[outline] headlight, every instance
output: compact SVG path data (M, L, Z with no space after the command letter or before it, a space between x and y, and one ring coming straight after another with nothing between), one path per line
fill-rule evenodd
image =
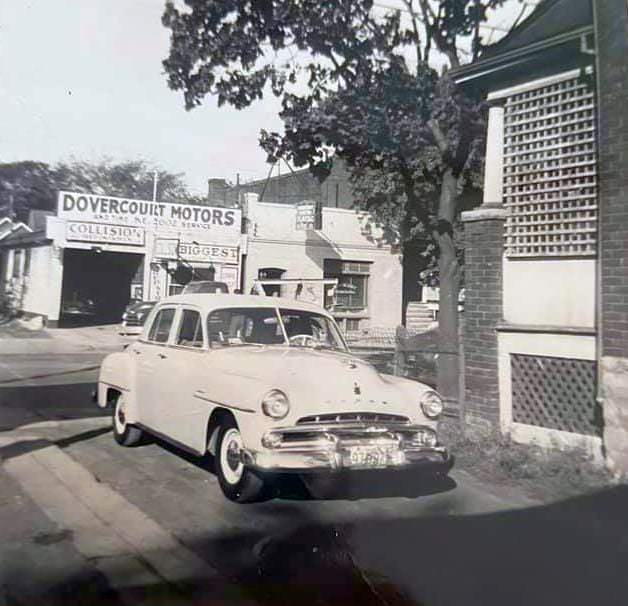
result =
M265 415L275 419L281 419L287 416L290 410L290 406L288 398L282 391L274 389L267 393L262 402L262 410Z
M428 391L422 396L420 404L423 412L428 418L433 419L437 418L443 411L444 406L441 398L435 391Z

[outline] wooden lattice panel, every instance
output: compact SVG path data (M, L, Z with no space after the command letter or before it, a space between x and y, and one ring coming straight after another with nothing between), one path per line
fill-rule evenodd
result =
M516 354L511 354L512 398L512 407L513 421L520 423L586 435L600 435L600 423L596 416L596 365L594 361Z
M505 242L506 254L511 257L556 256L591 256L596 254L597 242L597 195L595 105L595 93L586 80L576 77L510 96L505 101L504 164L504 203L509 211L505 228Z

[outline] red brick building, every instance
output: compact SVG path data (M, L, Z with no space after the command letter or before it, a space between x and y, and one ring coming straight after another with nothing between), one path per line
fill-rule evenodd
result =
M470 418L488 419L518 440L582 445L601 458L617 473L628 473L628 171L628 5L625 0L544 0L526 21L498 43L488 48L477 62L453 72L458 84L481 91L490 104L484 202L478 209L462 214L468 236L464 346L465 354L465 414Z

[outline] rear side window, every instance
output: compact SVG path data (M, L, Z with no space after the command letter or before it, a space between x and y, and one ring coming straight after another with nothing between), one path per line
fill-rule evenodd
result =
M201 348L203 345L203 337L201 316L200 313L194 310L186 309L183 310L177 338L177 344L188 347L194 347Z
M159 343L167 343L174 318L175 312L175 308L167 308L159 311L156 315L150 329L147 340Z

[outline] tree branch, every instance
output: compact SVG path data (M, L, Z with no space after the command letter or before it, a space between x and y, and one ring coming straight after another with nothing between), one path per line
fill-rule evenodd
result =
M412 17L412 25L416 40L415 39L415 44L417 64L417 73L418 75L419 66L422 60L420 46L420 37L417 22L419 18L414 9L413 0L403 0L404 3L409 13Z
M430 119L427 123L433 136L441 155L446 155L449 151L449 146L447 140L438 123L435 119Z
M448 43L441 33L439 27L440 15L442 11L442 3L439 7L439 15L436 15L429 3L429 0L419 0L419 4L426 21L426 27L429 37L433 38L439 51L443 53L448 58L452 68L460 67L460 63L455 45ZM431 23L428 17L431 17Z

